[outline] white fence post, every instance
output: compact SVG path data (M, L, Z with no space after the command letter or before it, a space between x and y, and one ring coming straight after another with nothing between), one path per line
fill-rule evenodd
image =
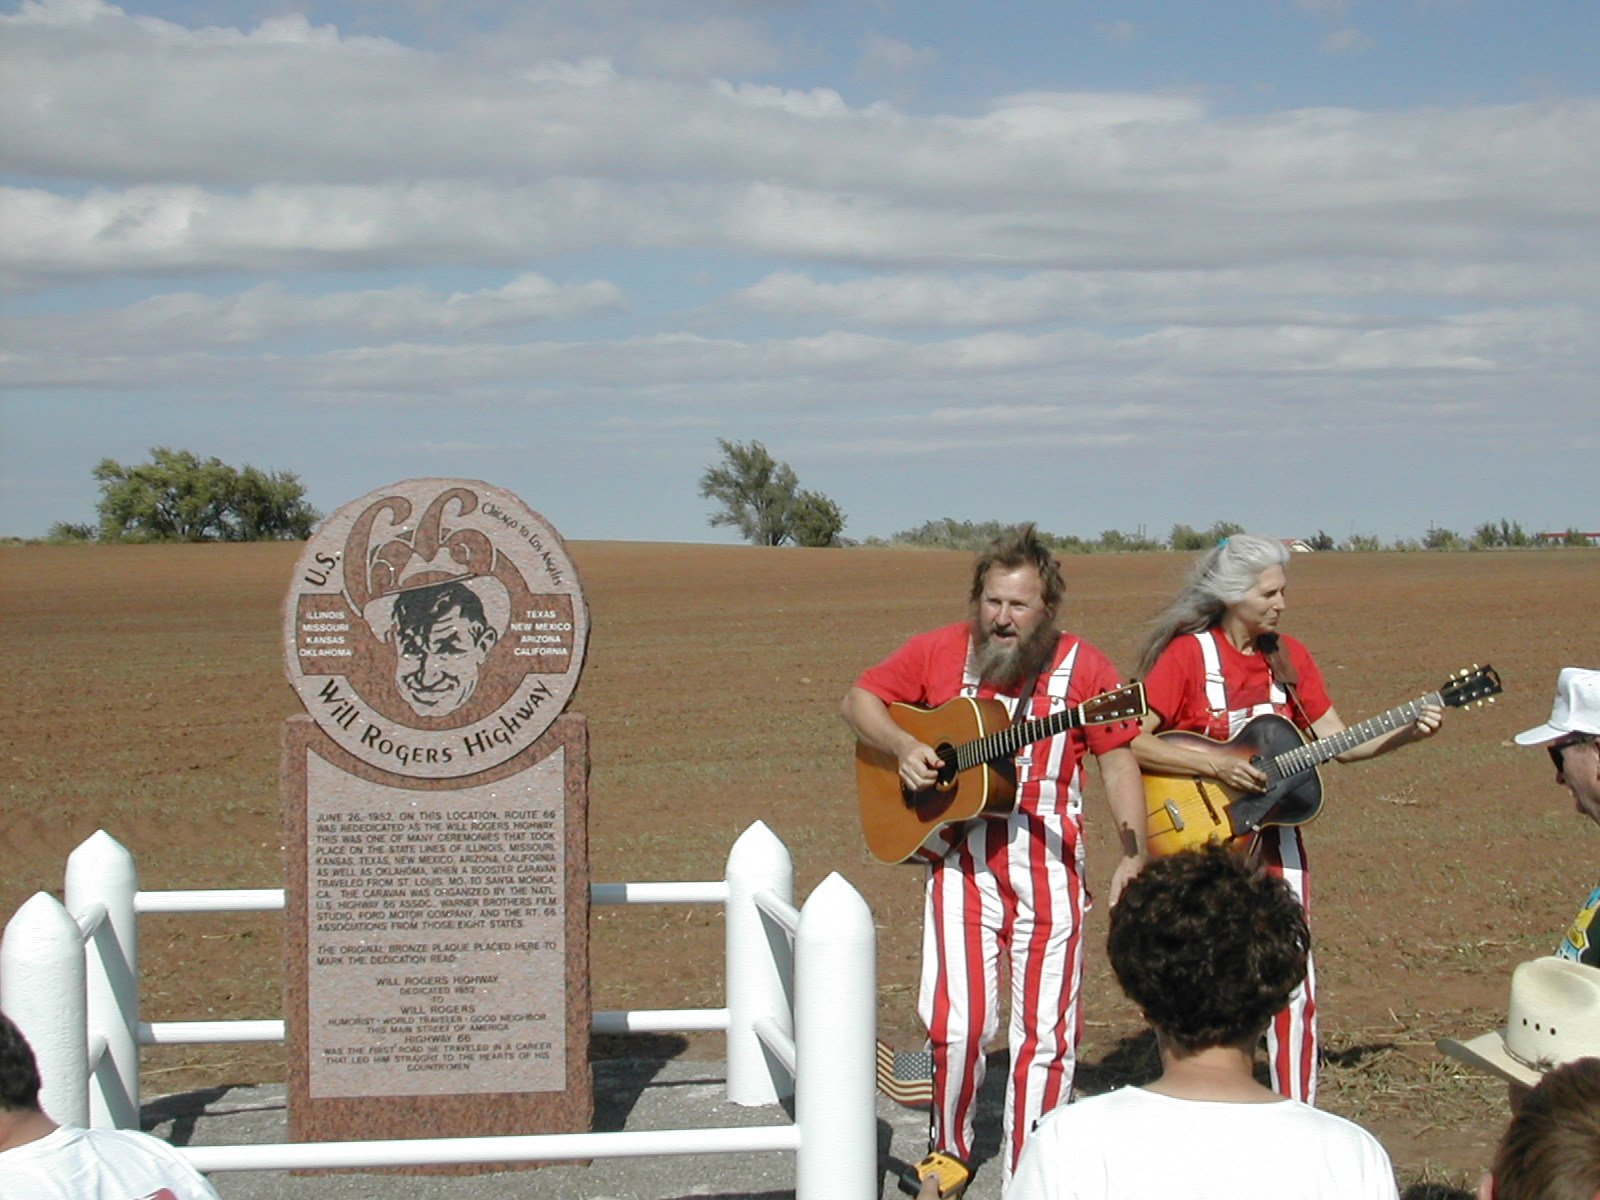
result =
M91 1077L90 1122L93 1127L139 1128L139 1047L137 1037L139 1002L137 920L133 903L138 881L131 853L102 829L83 842L68 857L65 880L66 909L78 920L102 905L106 916L86 943L87 1026L91 1045L104 1038L105 1049Z
M876 942L871 912L859 894L837 873L822 881L800 912L793 909L793 862L785 845L759 820L740 836L729 855L726 881L714 884L596 885L591 894L611 903L686 902L726 904L727 1008L607 1014L619 1029L722 1028L728 1031L728 1100L743 1105L768 1105L794 1093L796 1121L787 1126L620 1133L244 1147L211 1147L186 1153L212 1171L793 1150L797 1157L797 1200L878 1200L875 1080ZM40 1062L45 1110L62 1123L138 1128L140 1042L281 1039L282 1021L172 1022L140 1027L136 915L141 911L186 912L282 908L281 890L139 894L132 855L102 830L80 845L67 860L66 906L41 892L19 908L0 940L0 1006L28 1036Z
M793 899L793 864L788 849L764 822L756 821L735 841L728 858L726 872L728 891L725 921L726 995L728 1010L727 1051L727 1091L730 1102L744 1106L769 1105L793 1093L794 1082L786 1068L768 1054L754 1028L764 1017L792 1036L793 950L787 932L764 915L755 903L755 895L768 890L790 905Z
M87 1125L89 1117L88 1058L83 940L78 926L64 906L47 893L39 892L26 901L8 922L0 943L0 1009L17 1025L33 1049L41 1077L40 1107L59 1124Z
M796 1123L800 1129L796 1200L876 1200L878 1193L875 1042L876 1036L876 936L871 911L862 897L843 877L833 872L814 889L802 910L796 937Z

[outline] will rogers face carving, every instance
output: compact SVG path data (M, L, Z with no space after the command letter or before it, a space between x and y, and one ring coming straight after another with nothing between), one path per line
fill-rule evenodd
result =
M351 753L388 772L426 778L456 778L497 766L537 739L564 708L577 684L587 637L588 616L575 571L559 536L514 496L478 481L425 479L400 482L346 505L322 525L301 556L285 613L288 674L314 720Z

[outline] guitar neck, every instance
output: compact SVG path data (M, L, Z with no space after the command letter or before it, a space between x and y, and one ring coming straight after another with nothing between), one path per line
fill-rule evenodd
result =
M1080 709L1068 708L1048 716L1010 724L1004 728L964 744L956 748L957 769L963 770L1014 754L1023 747L1083 724Z
M1331 760L1341 753L1415 722L1426 706L1442 706L1441 693L1433 692L1351 726L1325 738L1320 738L1275 756L1273 764L1279 778L1286 778Z

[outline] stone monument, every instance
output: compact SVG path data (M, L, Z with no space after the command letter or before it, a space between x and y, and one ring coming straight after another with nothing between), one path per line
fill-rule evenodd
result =
M281 754L286 866L285 1002L291 1140L310 1141L587 1131L592 1121L588 966L587 733L583 717L563 712L579 680L589 617L573 565L557 533L513 495L477 480L413 479L380 489L339 509L312 536L297 564L284 615L287 674L308 712L286 721ZM426 1167L452 1173L505 1167Z

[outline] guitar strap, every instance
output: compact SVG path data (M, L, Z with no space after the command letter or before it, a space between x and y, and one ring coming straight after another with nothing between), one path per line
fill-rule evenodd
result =
M1314 739L1316 735L1310 732L1310 723L1302 706L1298 695L1299 675L1287 652L1282 645L1279 636L1273 633L1263 633L1254 640L1257 651L1263 656L1272 677L1284 690L1309 736Z
M1019 694L1019 700L1013 715L1012 725L1018 725L1027 720L1039 681L1055 658L1059 645L1061 635L1058 630L1055 639L1051 642L1049 651L1029 680L1027 688Z

